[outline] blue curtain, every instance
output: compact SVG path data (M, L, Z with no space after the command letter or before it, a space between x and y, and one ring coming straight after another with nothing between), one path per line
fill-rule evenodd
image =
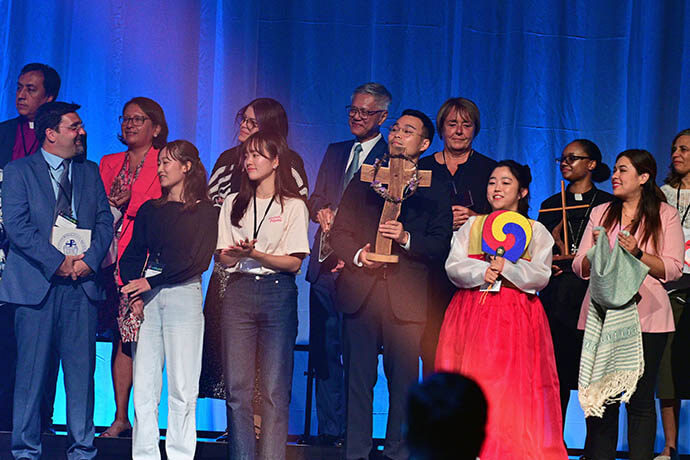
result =
M394 96L390 120L406 107L419 108L433 117L445 98L462 95L476 101L482 113L482 129L474 144L477 150L497 159L512 158L530 165L533 171L532 213L535 217L540 201L557 190L560 175L552 160L570 140L584 136L597 142L610 166L618 152L630 147L648 149L658 158L660 182L668 170L671 137L679 130L690 127L690 30L690 4L683 0L560 0L419 1L411 0L351 1L219 0L142 0L135 2L123 0L29 2L25 0L0 0L0 117L4 119L14 116L14 90L19 69L27 62L45 62L56 68L64 80L59 99L78 102L89 134L89 157L94 160L123 148L116 138L123 102L141 94L159 101L167 114L172 139L185 138L197 145L209 170L220 152L236 143L236 110L257 96L274 97L283 103L290 117L290 146L303 155L312 184L327 143L350 138L344 108L354 87L371 79L385 84ZM305 340L306 284L301 284L301 340ZM441 145L437 139L430 151L437 151Z

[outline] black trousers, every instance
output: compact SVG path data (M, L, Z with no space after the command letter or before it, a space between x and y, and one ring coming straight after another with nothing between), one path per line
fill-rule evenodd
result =
M384 280L377 280L363 306L356 313L343 315L343 336L347 399L347 416L345 454L346 460L368 459L372 446L373 391L378 375L378 351L383 346L383 366L388 383L389 405L386 434L383 455L393 460L403 460L409 457L404 441L402 430L405 413L407 393L411 385L418 382L420 342L425 323L402 321L395 316Z
M342 351L342 314L336 310L335 302L335 274L322 270L317 281L311 284L310 291L310 357L315 373L316 387L315 396L319 435L329 435L339 437L345 434L345 414L344 371L341 359Z
M643 351L645 363L644 373L638 382L636 390L626 405L628 420L628 440L630 460L652 460L656 433L656 410L654 392L659 366L667 339L668 333L642 333ZM590 417L586 418L587 428L587 440L590 448L591 460L615 460L618 437L619 403L608 405L602 418Z

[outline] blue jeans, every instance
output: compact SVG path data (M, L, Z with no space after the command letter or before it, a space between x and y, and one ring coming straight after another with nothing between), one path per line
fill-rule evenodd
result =
M293 367L293 350L297 334L297 289L293 274L278 273L264 276L238 274L231 277L226 288L221 319L223 344L225 352L224 368L229 435L229 456L230 460L285 459ZM260 370L259 386L262 397L262 430L257 453L254 431L252 399L257 366Z

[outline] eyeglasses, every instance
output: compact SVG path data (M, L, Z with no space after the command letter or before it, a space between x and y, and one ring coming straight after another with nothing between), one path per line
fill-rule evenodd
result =
M389 129L389 133L394 135L398 134L402 137L407 138L413 135L417 135L422 136L421 134L417 132L410 128L406 127L403 128L396 125L395 125Z
M125 125L130 123L135 126L138 127L142 126L145 122L145 121L150 119L151 118L141 116L127 117L120 116L118 119L121 124Z
M83 123L77 123L79 124L65 125L59 125L57 126L63 127L70 130L74 132L77 132L85 128L85 124Z
M591 159L590 157L584 156L573 155L570 155L566 156L555 158L556 163L560 164L565 162L569 166L573 165L576 161L580 160Z
M240 120L240 125L245 124L248 130L252 130L258 127L258 122L256 119L243 116Z
M354 106L349 105L345 107L347 109L349 117L353 117L358 116L364 120L378 113L386 111L384 110L368 110Z

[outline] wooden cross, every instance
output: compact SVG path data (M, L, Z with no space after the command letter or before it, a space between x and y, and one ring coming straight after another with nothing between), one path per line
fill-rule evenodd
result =
M539 210L539 213L554 212L558 211L562 213L562 222L556 227L552 233L557 244L559 242L557 237L558 235L559 225L563 230L563 242L564 248L561 248L563 252L563 256L554 256L554 260L566 259L572 259L574 256L570 254L568 236L567 215L566 211L575 209L586 208L590 206L590 204L570 206L566 206L566 198L564 181L560 180L561 190L561 207L544 209Z
M412 177L415 171L415 167L405 168L406 163L412 164L412 160L406 158L392 157L389 161L388 167L379 167L375 179L383 184L387 184L390 197L396 199L402 199L405 185ZM392 239L383 236L377 232L375 251L368 254L368 260L386 263L398 263L398 255L391 255ZM381 215L379 223L384 223L390 220L395 220L400 216L401 202L396 203L386 200ZM370 182L374 181L375 166L365 164L361 166L360 180L364 182ZM417 187L429 187L431 183L431 171L419 170L417 173L419 182ZM392 152L393 155L405 154L403 149L400 153Z

